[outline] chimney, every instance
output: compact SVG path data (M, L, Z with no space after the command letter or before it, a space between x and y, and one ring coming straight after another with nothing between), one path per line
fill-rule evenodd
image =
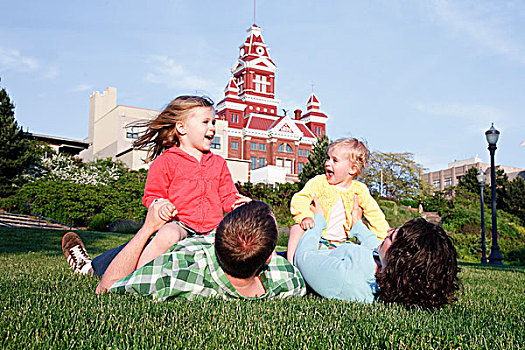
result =
M294 111L295 117L296 120L300 120L301 118L302 111L299 109L297 109Z

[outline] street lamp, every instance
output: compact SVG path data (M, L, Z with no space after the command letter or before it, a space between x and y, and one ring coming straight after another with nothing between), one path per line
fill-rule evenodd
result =
M489 145L488 149L490 153L491 161L491 188L492 210L492 241L491 252L489 256L489 263L503 265L502 257L499 251L499 247L497 243L497 227L496 204L496 189L495 168L495 164L494 157L496 148L497 150L496 144L498 140L500 132L494 128L493 122L491 128L485 132L486 138Z
M481 212L481 246L482 252L481 261L482 265L487 263L486 253L485 234L485 230L484 207L484 198L483 194L486 177L483 171L479 170L476 176L480 187Z

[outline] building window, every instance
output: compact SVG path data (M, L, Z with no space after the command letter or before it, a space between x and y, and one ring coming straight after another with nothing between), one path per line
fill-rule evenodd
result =
M259 167L263 167L266 166L266 159L262 157L260 158L259 159Z
M238 150L239 148L239 143L236 141L232 141L231 144L231 149L234 150Z
M231 114L231 119L230 119L233 124L234 122L237 123L238 121L238 114Z
M258 148L258 144L254 142L251 142L250 148L251 150L255 150L255 152Z
M445 187L452 186L452 178L445 178L444 185Z
M286 152L288 153L292 153L293 151L292 152L292 147L290 145L286 144L282 143L284 144L282 144L278 147L278 151L281 152L285 152L285 145L286 147Z
M211 145L211 149L221 149L221 140L220 136L215 136L212 141Z
M305 150L304 152L304 156L307 157L309 157L310 153L310 150Z
M300 162L298 164L298 173L302 173L303 169L304 163Z
M257 157L252 157L250 158L251 162L251 167L250 165L251 170L256 169L257 167Z
M126 138L134 139L138 139L139 133L139 127L137 126L127 126L126 129Z
M298 151L298 155L301 157L303 157L303 149L299 149Z
M259 146L259 151L266 151L266 144L262 143L260 143Z
M440 188L441 185L440 180L434 180L433 183L433 187L436 188Z
M284 166L286 170L287 175L288 174L292 174L293 173L292 168L292 160L287 159L285 160L285 164Z
M283 167L284 163L283 165L283 159L281 158L277 158L276 161L276 166L279 167Z

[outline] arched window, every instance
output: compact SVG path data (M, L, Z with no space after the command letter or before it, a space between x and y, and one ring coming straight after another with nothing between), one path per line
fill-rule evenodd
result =
M278 150L279 152L283 152L292 153L293 151L291 146L287 144L283 143L279 145Z

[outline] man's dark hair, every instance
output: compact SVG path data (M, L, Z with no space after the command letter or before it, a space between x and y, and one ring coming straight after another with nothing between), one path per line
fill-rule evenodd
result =
M407 307L418 306L424 309L436 309L444 305L451 303L456 300L454 294L459 289L459 285L456 249L447 234L440 226L430 223L423 219L413 219L404 224L399 230L386 254L387 265L375 275L379 290L376 297L386 303L397 303Z
M269 206L265 203L260 201L252 201L237 208L225 216L217 228L215 239L215 249L218 260L225 273L237 278L248 278L256 275L263 267L275 248L278 234L276 221Z

